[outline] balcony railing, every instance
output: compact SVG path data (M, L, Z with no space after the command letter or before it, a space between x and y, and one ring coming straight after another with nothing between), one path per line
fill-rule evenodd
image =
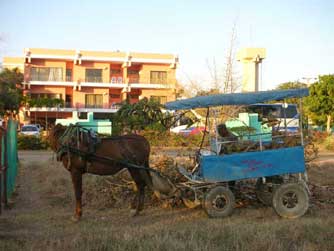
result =
M103 105L95 104L85 104L85 107L83 108L104 108Z
M86 82L100 83L104 82L103 81L102 77L90 76L86 76L85 81Z
M129 79L129 83L139 83L140 80L139 77L130 77Z

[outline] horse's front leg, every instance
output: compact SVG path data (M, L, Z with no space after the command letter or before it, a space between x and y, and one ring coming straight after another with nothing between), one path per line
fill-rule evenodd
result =
M76 222L79 221L82 215L82 173L80 170L73 168L71 170L72 184L73 182L74 191L76 202L75 214L72 218L72 220Z

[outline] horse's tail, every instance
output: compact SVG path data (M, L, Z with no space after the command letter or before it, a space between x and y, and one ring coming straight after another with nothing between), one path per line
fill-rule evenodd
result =
M149 162L147 159L144 164L144 167L148 168L147 169L142 171L142 176L147 186L152 190L153 190L153 185L152 178L150 174L150 171Z

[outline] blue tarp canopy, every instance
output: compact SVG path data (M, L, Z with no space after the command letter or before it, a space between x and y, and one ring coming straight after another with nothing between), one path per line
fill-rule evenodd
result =
M267 91L246 93L221 94L206 96L200 96L192 98L165 103L165 107L169 110L184 110L196 108L204 108L216 106L229 105L248 105L258 103L262 103L267 101L276 100L283 100L287 98L301 97L308 96L309 92L308 87L303 89L295 89L283 90Z

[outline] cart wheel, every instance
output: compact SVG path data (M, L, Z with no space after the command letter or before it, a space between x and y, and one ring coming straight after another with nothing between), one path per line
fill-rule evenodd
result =
M277 214L282 217L291 219L300 217L305 214L309 206L309 198L308 193L306 189L303 185L296 183L287 183L281 185L274 191L273 198L273 207Z
M205 210L209 217L216 218L221 217L225 217L231 215L234 208L235 200L235 198L233 194L230 189L222 186L217 186L208 191L208 192L205 197L203 205Z

